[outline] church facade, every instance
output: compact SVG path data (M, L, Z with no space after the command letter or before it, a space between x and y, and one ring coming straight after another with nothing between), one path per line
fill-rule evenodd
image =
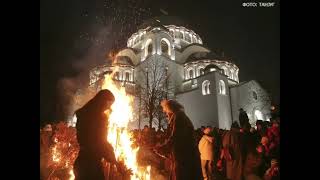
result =
M90 87L94 94L100 89L99 84L104 75L113 72L113 79L121 85L125 86L129 93L135 93L137 87L149 87L153 86L161 87L167 98L175 99L182 104L185 108L186 113L190 118L196 128L209 125L223 129L230 129L232 122L238 121L239 109L242 108L247 112L251 124L254 125L256 120L267 120L271 117L270 112L271 102L267 93L257 81L253 80L245 82L240 82L238 77L239 69L236 64L232 63L223 53L212 51L203 45L203 42L199 35L193 31L182 26L171 24L154 19L153 21L146 24L129 38L127 42L127 47L118 52L112 64L108 64L94 68L90 73ZM140 100L136 97L134 107L136 108Z

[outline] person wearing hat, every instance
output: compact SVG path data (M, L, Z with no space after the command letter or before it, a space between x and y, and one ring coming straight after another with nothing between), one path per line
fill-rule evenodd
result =
M240 127L242 128L247 124L249 124L249 119L247 114L246 111L245 112L243 108L240 108L239 111L239 117Z

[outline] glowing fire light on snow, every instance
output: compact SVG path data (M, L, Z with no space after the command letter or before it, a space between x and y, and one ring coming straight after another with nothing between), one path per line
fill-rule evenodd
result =
M106 75L102 88L103 89L108 89L112 92L115 97L115 101L111 107L112 111L109 116L108 133L107 139L109 143L113 146L115 154L117 161L123 161L127 168L131 169L133 174L131 177L131 180L136 180L141 179L150 180L150 174L151 166L148 166L146 172L138 169L137 161L136 156L139 148L133 148L130 146L134 143L130 139L132 135L128 130L128 124L132 119L133 110L131 105L133 100L133 97L126 94L125 90L126 89L122 87L118 88L114 83L112 79L113 72L111 75Z

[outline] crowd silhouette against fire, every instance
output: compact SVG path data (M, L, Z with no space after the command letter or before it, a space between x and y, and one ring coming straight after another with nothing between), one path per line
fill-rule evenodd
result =
M196 139L201 156L202 168L204 179L231 180L263 180L273 180L280 179L280 118L276 118L271 121L272 122L259 120L256 123L256 128L251 126L250 124L246 124L241 128L236 121L230 130L225 130L209 126L203 126L195 130L196 135ZM135 145L144 148L152 148L158 143L164 142L166 135L166 129L162 130L157 130L154 128L150 128L146 125L143 129L139 130L140 129L133 130L133 138L135 141ZM164 171L170 171L170 169L165 169L170 167L170 160L163 158L158 158L160 166L159 168Z
M248 125L242 128L234 123L232 130L224 130L209 126L203 126L195 130L197 136L196 140L199 144L199 150L201 154L201 161L205 160L208 161L203 172L205 179L227 180L228 167L230 172L230 176L233 177L238 174L241 177L230 178L228 179L238 179L253 180L257 179L270 180L280 179L280 173L279 169L280 157L279 151L280 141L280 118L276 118L270 122L258 120L255 128ZM166 135L166 129L158 130L145 126L140 130L138 129L132 130L134 145L141 147L141 149L154 147L158 143L163 143ZM234 167L232 165L226 166L229 164L225 154L227 147L232 144L227 140L225 135L232 131L234 131L233 136L237 137L239 141L233 143L238 143L242 146L240 151L235 151L233 155L235 157L241 156L241 162L236 162L239 164ZM47 125L41 129L40 138L40 144L41 154L49 154L51 145L54 143L53 136L56 125ZM158 168L165 177L166 172L170 171L170 160L163 158L155 158L157 161ZM141 163L151 163L147 161L143 161L145 157L140 157ZM206 142L205 138L207 138L212 136L212 141ZM70 131L74 131L74 128L69 127Z
M169 125L167 129L160 129L150 128L146 125L141 130L137 129L131 131L133 144L134 146L139 147L138 157L138 163L142 166L147 165L151 165L155 175L151 177L156 180L175 179L180 180L185 173L193 176L195 180L199 179L210 180L273 180L280 179L280 116L275 116L269 121L257 120L255 126L250 125L249 120L244 110L240 108L239 122L234 122L229 130L225 130L209 126L203 126L197 129L193 129L192 122L189 127L194 135L185 138L185 131L189 133L187 128L183 129L178 123L170 128L171 121L181 121L182 118L187 119L186 124L191 122L185 114L179 115L180 111L174 112L178 114L173 120L169 120ZM57 134L60 126L61 131L63 124L59 123L58 125L47 125L40 130L40 153L41 179L46 179L50 173L50 152L52 155L52 146L57 143ZM70 142L76 150L70 151L73 158L69 160L70 165L74 163L79 151L79 147L76 141L75 132L75 128L68 127L65 122L64 134L67 136L67 131L72 131L65 139L61 138L61 141L68 141L70 147ZM167 146L176 146L174 157L166 156L158 150ZM192 174L186 171L186 168L193 168L199 168L199 172ZM177 135L172 134L179 128L184 130ZM198 154L191 149L196 146ZM190 147L190 149L179 149L179 147ZM187 156L192 154L196 154L196 158ZM188 143L192 141L192 137L195 143ZM195 163L201 160L201 164ZM175 174L171 173L176 170ZM192 164L187 166L184 164ZM173 171L172 167L176 168Z

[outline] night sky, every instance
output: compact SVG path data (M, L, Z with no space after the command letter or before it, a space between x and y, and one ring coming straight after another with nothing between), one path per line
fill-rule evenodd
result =
M52 0L41 0L40 5L40 124L64 119L70 102L70 98L77 88L86 86L88 73L91 68L105 62L110 51L116 51L125 47L127 38L137 30L137 26L147 19L167 13L171 16L176 16L188 22L188 26L202 38L204 45L210 49L222 49L228 57L232 57L234 63L240 68L239 75L240 81L257 80L271 95L273 103L280 104L280 18L279 1L267 1L275 3L275 7L243 7L242 3L248 1L240 0L203 0L199 1L189 0L174 1L170 0Z

